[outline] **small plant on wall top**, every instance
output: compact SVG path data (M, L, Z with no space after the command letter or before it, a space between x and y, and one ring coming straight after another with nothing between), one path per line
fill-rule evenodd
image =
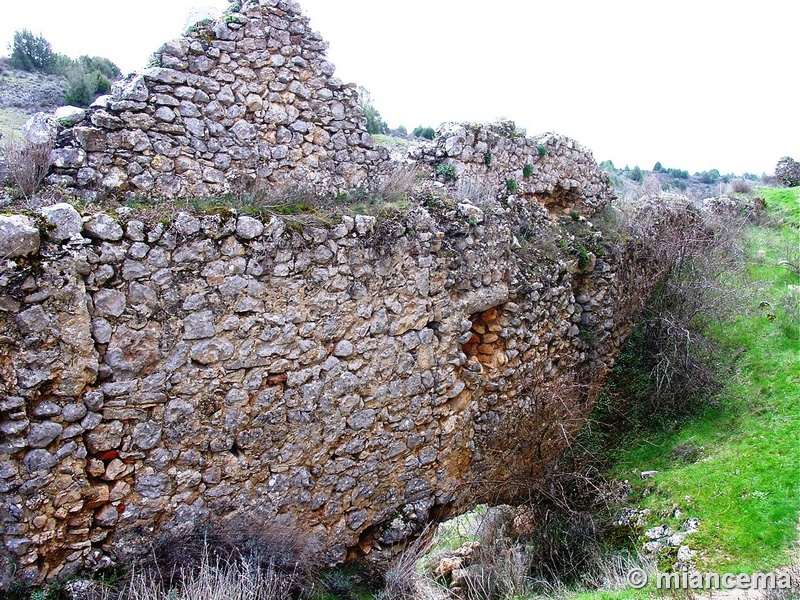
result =
M436 168L436 175L444 177L445 182L455 180L456 175L454 166L450 164L446 164L442 163L444 164L439 164Z
M506 185L507 189L510 193L514 193L516 192L518 188L518 184L516 180L514 179L507 179L506 181Z
M528 178L532 176L533 174L533 166L530 164L525 164L523 168L523 177Z
M493 161L493 157L491 153L492 152L486 151L483 156L485 166L489 166L491 165Z
M537 144L537 149L539 157L544 157L547 153L547 149L545 145L540 143L541 144Z

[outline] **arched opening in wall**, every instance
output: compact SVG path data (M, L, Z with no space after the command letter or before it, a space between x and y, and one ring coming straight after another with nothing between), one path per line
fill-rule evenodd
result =
M501 308L493 307L487 310L479 312L469 316L472 323L470 339L461 347L468 358L468 363L479 367L483 370L492 370L504 366L508 361L506 350L506 341L502 336L503 326Z

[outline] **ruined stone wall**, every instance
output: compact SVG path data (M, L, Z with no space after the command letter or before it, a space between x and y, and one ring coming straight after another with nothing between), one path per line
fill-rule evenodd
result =
M486 124L446 123L440 126L432 143L422 145L412 151L414 158L437 167L443 166L452 167L451 175L439 168L440 180L447 181L453 178L460 188L479 188L483 194L515 194L526 199L535 200L550 210L558 212L578 211L583 214L591 214L604 207L612 197L607 176L594 161L591 152L575 141L560 135L548 133L530 137L510 120Z
M417 166L440 180L409 190L410 210L385 217L341 216L327 226L275 216L264 221L226 209L212 215L178 214L162 220L120 206L81 215L67 203L0 219L0 590L15 580L36 582L138 557L154 540L209 525L220 531L249 522L252 531L282 526L320 545L330 563L405 541L433 522L485 502L511 502L521 494L519 479L541 477L583 421L637 314L671 263L674 241L691 221L691 214L664 198L647 209L657 214L624 240L605 237L593 223L612 197L606 180L587 150L559 135L527 138L510 123L490 125L445 125L436 140L411 151ZM320 193L362 184L389 166L386 150L373 148L353 88L338 81L324 58L325 46L291 1L251 0L160 49L153 67L125 80L88 111L64 109L32 126L28 137L58 132L51 181L88 198L111 196L192 197L245 188L253 182L313 187Z
M297 3L284 0L250 0L236 4L215 22L199 22L184 36L166 44L155 53L152 66L115 84L111 95L98 99L88 111L68 109L49 122L58 132L57 149L53 152L54 170L48 181L78 190L80 196L124 195L168 197L204 196L245 188L255 182L291 182L326 192L364 183L373 171L388 158L385 149L374 147L353 85L346 85L334 76L334 66L325 59L326 42L311 30Z
M332 227L288 228L280 216L264 222L248 216L177 214L170 222L141 220L127 208L114 217L101 212L82 217L68 204L45 208L40 217L0 217L0 518L0 583L70 575L79 569L128 560L163 535L185 533L199 523L220 528L242 514L262 528L285 526L319 541L331 562L411 537L429 521L470 508L475 502L513 499L515 490L501 485L525 470L535 475L562 448L587 411L632 322L671 260L658 243L684 228L689 214L662 202L652 228L623 247L609 243L588 220L555 219L537 203L511 196L477 205L456 201L440 188L425 187L406 215L389 219L347 215Z

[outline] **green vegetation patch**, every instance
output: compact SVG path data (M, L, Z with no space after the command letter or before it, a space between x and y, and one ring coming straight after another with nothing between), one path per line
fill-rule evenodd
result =
M642 499L638 506L652 509L652 526L664 522L677 529L687 517L699 517L702 526L686 541L697 553L698 568L723 572L747 572L771 570L790 561L787 552L797 538L797 524L800 511L800 314L798 294L789 287L800 285L800 275L791 262L800 254L800 188L758 190L765 196L770 218L769 225L750 227L746 251L749 283L757 286L758 302L745 314L733 315L724 322L710 323L709 331L722 350L721 360L733 373L710 406L670 432L654 432L622 448L616 456L615 477L630 479ZM660 471L652 480L640 481L637 474L647 469ZM730 294L737 294L737 282L730 281Z

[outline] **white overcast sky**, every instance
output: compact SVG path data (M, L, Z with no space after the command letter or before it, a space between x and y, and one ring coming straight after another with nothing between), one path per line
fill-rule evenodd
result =
M365 0L300 0L313 28L330 42L329 56L342 79L365 85L389 126L437 125L446 120L483 122L508 117L533 134L552 130L573 137L593 151L596 159L649 169L656 162L693 171L716 168L723 172L771 172L780 157L800 155L800 0L673 0L666 2L635 0L406 0L402 2ZM45 36L57 51L73 56L84 54L108 56L128 72L144 66L151 51L182 31L192 6L228 7L228 0L41 0L34 2L0 0L0 48L6 48L15 30L26 27Z

